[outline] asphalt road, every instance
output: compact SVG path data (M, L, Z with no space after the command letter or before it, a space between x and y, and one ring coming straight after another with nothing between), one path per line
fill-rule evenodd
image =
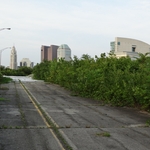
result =
M72 96L70 92L57 85L47 84L41 81L32 80L31 78L21 77L12 77L15 82L0 86L4 89L0 91L0 150L56 150L63 149L84 150L150 150L150 127L147 126L146 122L150 120L150 114L135 109L104 106L97 102L89 99ZM21 80L21 83L17 80Z

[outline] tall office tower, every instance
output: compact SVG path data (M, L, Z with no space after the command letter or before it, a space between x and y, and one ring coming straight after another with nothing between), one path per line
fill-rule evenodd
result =
M45 60L48 60L48 48L49 48L51 47L47 46L42 45L41 48L41 62Z
M59 62L59 59L63 58L64 60L69 61L71 60L71 50L67 44L64 44L60 45L60 46L57 50L57 59Z
M43 46L42 44L41 49L41 62L44 60L48 60L48 61L52 60L57 59L57 50L59 46L54 45L48 46Z
M10 60L10 69L17 69L17 52L15 48L15 46L13 46L11 51Z
M48 50L48 60L52 60L56 59L57 61L57 50L59 46L53 45L51 45Z

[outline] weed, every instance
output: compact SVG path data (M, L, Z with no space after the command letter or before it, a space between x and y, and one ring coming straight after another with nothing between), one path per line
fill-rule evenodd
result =
M2 128L3 129L7 129L8 127L6 125L2 125L1 129Z
M21 127L19 126L14 127L17 129L21 129Z
M8 77L2 77L0 81L0 84L8 83L12 81L12 79Z
M0 100L1 101L11 101L7 99L1 97Z
M105 137L110 137L110 133L108 132L104 132L102 133L98 133L95 135Z
M148 126L149 128L150 124L150 119L146 121L146 126Z
M0 98L0 101L5 101L5 99L4 98Z
M25 115L22 109L22 105L19 98L19 95L16 88L16 100L19 110L19 111L21 115L21 119L24 125L24 128L26 128L27 122L25 118ZM15 82L14 83L15 85Z

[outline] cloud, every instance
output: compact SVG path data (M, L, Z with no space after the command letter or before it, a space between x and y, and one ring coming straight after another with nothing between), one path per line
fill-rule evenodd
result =
M150 4L149 0L128 0L124 1L116 0L78 0L74 1L70 0L54 0L56 1L48 0L28 0L24 1L16 0L6 0L1 2L0 19L1 17L0 27L10 27L13 29L10 31L3 31L0 35L1 39L0 43L2 48L11 45L15 44L19 55L19 50L21 51L22 57L28 54L31 50L34 52L40 53L40 45L45 44L61 44L64 42L72 45L72 49L79 53L85 52L86 51L90 53L92 48L94 47L93 53L99 53L99 48L105 51L109 49L109 42L117 36L129 37L149 42L150 24L150 9L149 11Z
M148 7L144 5L150 4L147 0L140 2L136 3L128 3L122 8L118 0L117 6L112 3L104 3L87 1L81 1L80 6L73 7L71 4L67 11L65 6L69 6L66 4L61 7L56 8L56 3L52 3L52 7L45 7L47 8L40 7L40 4L35 5L29 2L19 3L16 7L16 5L7 6L8 10L13 10L12 12L10 11L9 12L4 9L2 10L8 15L7 18L8 22L13 22L12 24L21 30L26 29L30 31L54 29L63 30L68 30L74 32L80 32L92 34L112 34L116 31L125 33L128 29L130 31L144 27L145 25L142 24L143 20L145 21L149 15L143 18L143 13L145 16L145 11L142 10ZM138 3L141 4L137 6ZM149 24L148 19L147 22Z

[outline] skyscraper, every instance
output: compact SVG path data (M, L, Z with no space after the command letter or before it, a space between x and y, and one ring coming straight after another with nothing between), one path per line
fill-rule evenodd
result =
M13 46L11 51L10 60L10 69L17 69L17 52L15 48L15 46Z
M70 61L71 59L71 50L67 44L62 44L62 46L61 44L57 50L57 58L58 62L60 58L61 60L61 58L67 61Z
M59 46L53 45L51 45L48 50L48 60L52 60L56 59L57 61L57 50Z
M48 50L49 46L46 46L42 45L41 48L41 62L45 60L48 60Z
M48 46L46 46L42 45L41 48L41 62L44 60L48 60L48 61L52 60L57 59L57 50L59 46L54 45Z

